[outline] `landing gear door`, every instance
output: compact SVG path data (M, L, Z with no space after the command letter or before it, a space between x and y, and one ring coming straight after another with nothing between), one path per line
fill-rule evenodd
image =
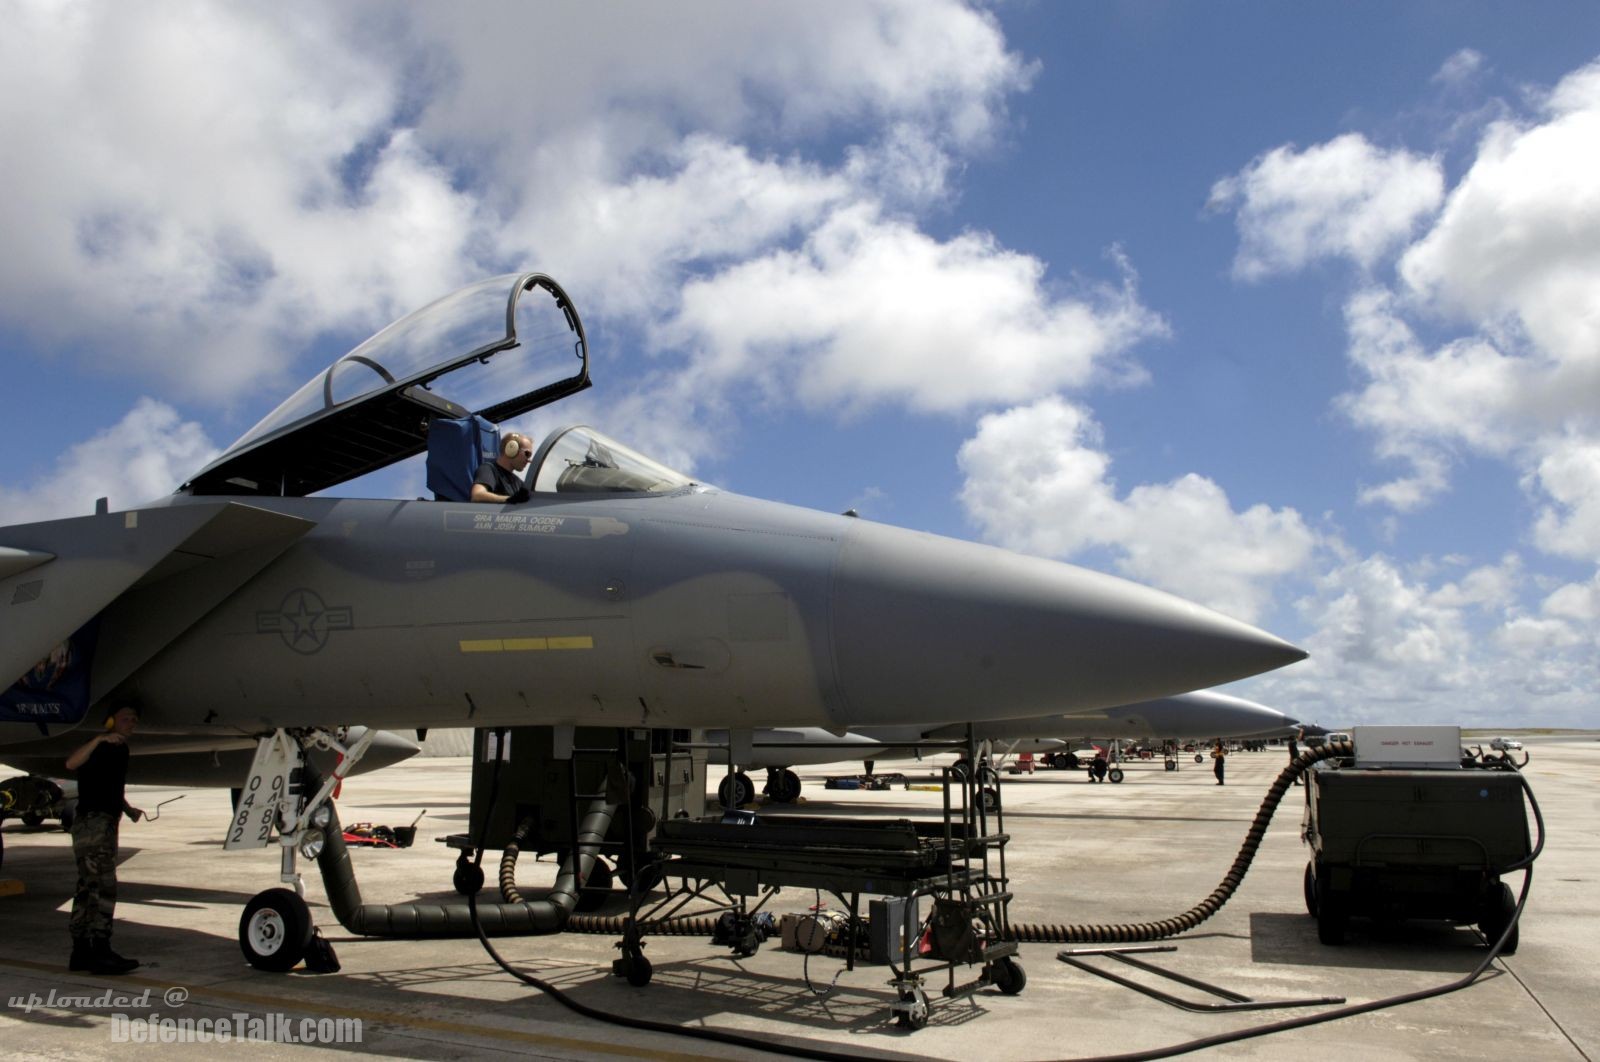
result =
M224 843L225 851L268 847L272 842L280 805L289 792L290 774L298 762L298 749L282 729L260 740L252 765L249 778L241 794Z

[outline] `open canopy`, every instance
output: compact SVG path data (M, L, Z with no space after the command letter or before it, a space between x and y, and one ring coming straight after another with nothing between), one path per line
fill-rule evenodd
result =
M429 423L436 417L461 418L473 413L498 423L590 387L587 346L580 318L565 292L549 276L528 273L493 277L461 289L392 324L320 372L179 489L190 494L301 496L328 488L423 452Z

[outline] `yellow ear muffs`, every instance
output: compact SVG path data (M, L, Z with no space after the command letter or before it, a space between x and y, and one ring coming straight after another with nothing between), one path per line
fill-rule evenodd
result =
M114 729L115 725L115 713L113 712L106 717L103 725L105 730L109 731Z

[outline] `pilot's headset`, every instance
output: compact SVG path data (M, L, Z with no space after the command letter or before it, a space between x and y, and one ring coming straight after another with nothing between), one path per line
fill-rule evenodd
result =
M523 450L519 437L515 434L509 434L503 442L501 448L501 452L503 456L509 459L515 459Z

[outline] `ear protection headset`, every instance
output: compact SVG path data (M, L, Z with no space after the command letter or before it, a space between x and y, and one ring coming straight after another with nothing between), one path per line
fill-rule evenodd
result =
M509 435L502 445L502 454L507 458L515 458L523 450L520 441L516 435Z
M133 709L136 718L142 718L142 713L135 705L129 704L125 704L119 706L111 711L106 717L103 724L105 730L110 731L114 729L116 724L115 718L118 712L124 709Z

